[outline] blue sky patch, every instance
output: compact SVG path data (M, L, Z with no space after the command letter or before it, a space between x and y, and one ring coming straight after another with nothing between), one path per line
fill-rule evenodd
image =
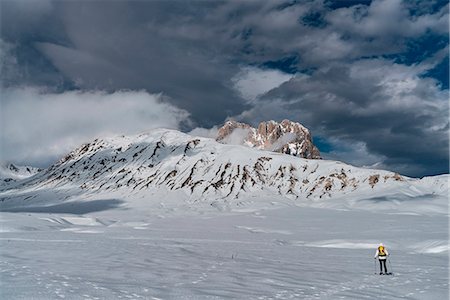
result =
M448 36L439 35L428 33L417 39L410 39L407 43L406 47L406 51L399 54L394 55L386 56L394 59L396 63L410 65L421 62L422 61L433 56L436 52L444 48L448 45L449 40Z
M427 72L422 76L425 77L431 77L437 79L441 84L441 88L444 89L449 89L449 56L447 55L441 62L432 69Z
M286 57L285 57L281 59L272 61L268 61L262 64L262 67L264 67L272 69L276 69L284 72L289 74L293 74L297 73L298 69L297 68L297 64L299 60L298 56L294 55Z
M357 5L365 5L369 6L371 4L372 0L329 0L324 3L331 9L336 9L340 8L349 7Z
M318 148L320 152L324 153L328 153L334 150L332 144L328 142L326 138L319 136L313 136L313 142Z

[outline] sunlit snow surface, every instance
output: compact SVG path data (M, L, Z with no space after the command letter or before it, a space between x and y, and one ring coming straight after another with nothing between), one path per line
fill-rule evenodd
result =
M289 202L284 203L265 201L258 205L244 205L225 212L210 206L197 205L146 209L143 199L133 204L110 205L106 202L98 202L95 209L77 209L75 204L70 208L78 214L23 212L0 213L0 299L9 299L367 299L448 299L448 216L446 212L435 213L357 210L299 207ZM378 272L378 263L373 257L378 242L384 242L391 254L389 267L395 276L374 275Z

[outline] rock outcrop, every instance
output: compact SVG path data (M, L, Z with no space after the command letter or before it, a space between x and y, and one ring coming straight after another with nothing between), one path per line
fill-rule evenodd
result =
M311 159L320 159L320 153L317 147L313 144L311 135L308 129L299 123L286 120L281 121L283 122L278 123L274 121L262 122L258 125L258 128L254 128L247 124L234 121L227 121L218 131L217 141L226 144L238 144L265 150L288 154L299 157Z

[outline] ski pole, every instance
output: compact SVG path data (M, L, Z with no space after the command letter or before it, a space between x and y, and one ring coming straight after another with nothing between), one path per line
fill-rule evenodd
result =
M374 259L374 274L377 274L376 265L376 259Z
M388 258L389 266L390 266L390 270L392 274L393 276L394 274L392 266L390 259L391 258Z

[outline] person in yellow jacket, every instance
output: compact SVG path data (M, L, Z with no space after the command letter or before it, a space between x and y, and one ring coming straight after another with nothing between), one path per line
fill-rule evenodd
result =
M386 265L386 261L389 254L387 250L383 244L381 242L376 251L376 253L374 259L376 259L378 258L380 265L380 275L382 275L383 273L383 265L384 267L385 272L384 274L389 274Z

